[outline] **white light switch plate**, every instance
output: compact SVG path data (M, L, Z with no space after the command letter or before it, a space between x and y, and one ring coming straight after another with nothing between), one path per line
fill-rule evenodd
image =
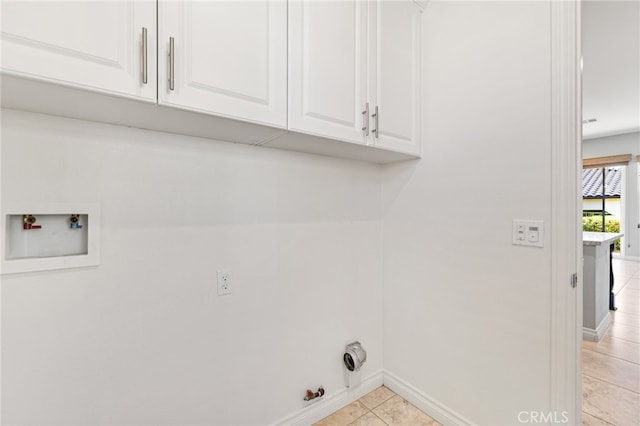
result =
M544 221L538 220L515 220L514 218L512 229L512 241L513 245L520 245L538 247L543 247L544 237Z

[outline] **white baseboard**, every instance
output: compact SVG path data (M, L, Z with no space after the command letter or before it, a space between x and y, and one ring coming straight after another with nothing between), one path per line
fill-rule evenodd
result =
M474 425L471 421L447 407L438 401L425 394L407 382L385 370L383 375L384 379L384 385L408 401L443 425Z
M355 401L384 384L389 388L443 425L473 425L474 423L419 390L404 380L385 370L381 370L362 380L361 385L353 389L345 388L333 394L324 396L321 401L274 422L278 426L295 426L310 425L324 418Z
M275 422L274 425L280 425L295 426L310 425L326 417L336 411L346 406L359 399L368 393L383 385L383 370L380 370L372 374L362 380L360 385L352 389L346 388L329 395L325 395L323 399Z
M603 337L607 330L609 326L610 322L610 315L608 311L607 313L598 325L595 330L589 328L583 327L583 340L598 342Z

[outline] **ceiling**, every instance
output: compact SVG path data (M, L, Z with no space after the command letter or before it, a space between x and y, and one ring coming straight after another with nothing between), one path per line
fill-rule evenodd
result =
M583 2L582 15L583 73L583 120L597 118L595 122L583 124L583 139L588 139L632 132L640 130L640 0L613 1L609 0L588 0Z

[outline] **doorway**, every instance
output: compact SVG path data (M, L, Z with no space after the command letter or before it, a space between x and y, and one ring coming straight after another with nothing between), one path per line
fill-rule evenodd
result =
M640 263L623 259L636 251L635 246L629 244L636 237L630 223L640 222L635 200L638 186L630 184L629 179L635 179L633 172L640 145L640 3L635 1L619 1L591 0L582 2L581 30L583 63L582 88L583 157L584 161L582 196L582 223L584 231L607 232L621 232L627 234L613 246L618 257L612 261L616 310L609 310L610 324L605 334L597 342L581 341L583 414L584 424L604 424L623 425L640 423L640 288Z

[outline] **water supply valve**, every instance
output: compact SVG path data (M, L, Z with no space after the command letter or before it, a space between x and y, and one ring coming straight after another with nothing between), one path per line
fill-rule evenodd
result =
M25 214L24 216L23 214L23 229L26 230L36 229L40 229L43 227L40 225L35 225L36 220L35 216L29 214Z
M69 220L71 229L82 229L83 225L79 224L80 216L79 214L72 214Z
M311 391L313 390L308 389L306 392L306 396L304 397L304 401L308 401L313 400L313 399L322 397L325 393L324 389L321 385L316 392Z

